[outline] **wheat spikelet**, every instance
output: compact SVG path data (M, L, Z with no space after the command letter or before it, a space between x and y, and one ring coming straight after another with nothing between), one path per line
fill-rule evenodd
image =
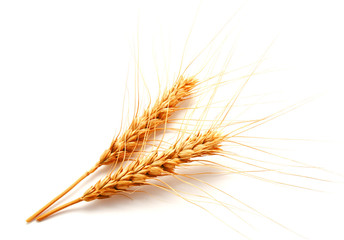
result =
M164 124L171 115L179 109L178 104L187 99L193 94L193 90L198 84L198 80L194 77L185 78L182 76L179 76L170 89L166 89L161 97L157 100L153 106L146 109L141 116L135 116L128 128L124 133L114 139L108 149L104 151L99 160L90 170L86 172L68 188L30 217L25 221L29 222L35 219L40 214L48 208L72 189L81 181L96 170L101 166L116 163L123 161L134 152L137 148L151 132L156 131L157 126Z

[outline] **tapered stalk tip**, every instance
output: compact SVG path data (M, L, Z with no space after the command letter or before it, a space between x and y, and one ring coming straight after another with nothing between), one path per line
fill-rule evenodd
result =
M70 206L80 202L83 201L82 198L78 198L72 201L55 208L55 209L52 210L36 218L37 221L41 221L53 214Z

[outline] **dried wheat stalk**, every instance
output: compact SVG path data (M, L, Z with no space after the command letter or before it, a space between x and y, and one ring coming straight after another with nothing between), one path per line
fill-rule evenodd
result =
M182 140L177 141L167 149L161 152L155 151L151 154L135 161L131 162L128 166L119 168L115 173L108 175L86 191L83 196L66 204L56 208L49 212L44 214L37 218L38 222L42 220L54 213L74 204L83 201L89 201L107 198L118 193L128 191L130 187L150 184L148 180L157 178L157 177L166 175L175 174L175 168L184 164L192 162L194 158L203 156L220 154L222 152L221 148L221 144L226 141L227 135L221 133L214 128L202 133L199 131Z
M132 187L147 185L158 186L151 181L163 176L170 175L177 177L179 174L175 171L177 167L189 167L191 163L201 162L204 161L195 158L216 155L235 160L237 159L230 157L230 153L221 148L226 143L231 143L242 144L233 140L239 135L236 131L245 132L271 120L295 108L295 105L284 110L250 122L243 122L244 125L231 132L224 131L225 128L231 124L222 124L227 115L227 110L231 110L231 105L227 104L223 115L217 120L213 121L210 127L205 132L199 124L193 133L189 134L181 129L182 135L172 144L167 149L159 151L159 147L152 153L142 156L138 156L136 159L125 166L121 165L117 170L109 174L87 190L82 196L72 201L58 207L38 217L37 220L42 221L53 214L62 210L70 206L83 201L89 202L95 200L108 198L117 194L129 193L133 192ZM241 174L245 176L250 176L260 180L273 182L275 181L252 175L245 171L240 171L234 168L228 167L232 172ZM244 162L239 159L237 161L256 167L258 170L269 171L275 170L247 162ZM309 177L285 172L277 170L278 173L301 177ZM301 187L281 182L274 182L288 186ZM220 167L223 166L207 160L205 162L216 165ZM223 168L228 168L224 165ZM186 176L189 174L182 174Z
M103 165L107 165L123 161L135 151L141 145L145 138L159 126L165 124L170 116L179 109L178 104L187 99L192 95L194 89L198 84L198 80L194 77L185 78L182 76L179 76L170 89L166 89L161 97L157 100L153 106L146 109L141 116L135 116L127 129L121 135L116 137L111 143L110 147L102 154L99 160L91 169L86 172L68 188L30 217L25 221L29 222L33 220L44 211L67 193L86 177Z
M206 129L202 129L203 119L198 119L194 130L190 133L184 129L180 129L180 135L176 141L167 148L163 150L159 147L152 153L141 156L137 156L136 159L125 166L121 165L116 171L112 172L91 187L80 197L70 202L60 206L38 217L37 220L40 221L65 208L83 201L92 201L98 199L105 199L117 194L129 193L133 191L132 187L147 185L157 186L150 181L156 179L162 176L169 175L176 176L179 174L174 170L178 167L186 167L192 163L201 161L195 158L212 155L216 155L229 158L235 161L235 158L229 157L230 153L222 149L222 145L226 143L233 143L243 145L234 140L238 135L267 122L293 109L298 106L292 106L281 111L267 116L263 118L250 121L243 121L241 126L232 131L225 131L226 128L234 123L225 124L224 121L240 93L247 80L246 80L240 89L236 94L227 104L217 120L211 121L211 125ZM265 171L271 171L271 169L257 165L236 160ZM246 172L230 168L232 172L236 172L247 176L251 176ZM252 177L262 180L266 179L252 175ZM211 102L209 102L204 113L209 107ZM291 174L279 171L277 172L290 175ZM211 164L217 164L210 161L205 161ZM185 128L185 122L181 124ZM293 185L285 184L291 186Z

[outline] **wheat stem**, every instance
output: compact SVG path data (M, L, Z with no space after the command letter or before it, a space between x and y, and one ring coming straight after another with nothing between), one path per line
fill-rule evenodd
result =
M57 196L48 203L26 220L27 222L31 222L32 221L43 212L53 204L66 194L78 184L85 178L96 170L98 167L95 165L93 168L86 172L78 179L71 185Z
M78 198L74 200L60 206L55 208L55 209L52 210L47 213L40 215L42 216L37 217L37 221L41 221L48 217L49 216L61 210L77 203L81 202L83 200L80 198Z

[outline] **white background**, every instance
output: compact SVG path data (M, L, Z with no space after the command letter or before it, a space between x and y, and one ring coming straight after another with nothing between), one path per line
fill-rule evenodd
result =
M294 151L284 151L288 156L344 174L343 141L343 65L344 61L343 12L341 1L263 1L194 1L84 1L0 1L0 117L1 201L0 239L93 239L98 238L121 239L243 239L223 223L238 227L252 239L298 239L292 233L263 218L248 214L241 216L256 229L250 228L219 205L210 210L221 218L222 222L195 206L167 193L147 188L149 194L141 194L133 199L117 198L89 203L81 203L43 222L27 224L24 220L94 164L107 147L120 125L124 86L129 71L129 79L134 77L135 64L132 60L137 50L137 35L140 46L140 64L144 78L153 93L157 91L156 80L157 72L152 61L159 63L158 72L161 82L169 82L178 71L183 48L196 14L198 13L183 61L188 61L209 42L226 21L240 8L233 20L222 32L223 48L229 51L235 42L234 66L249 64L258 60L273 40L263 69L275 71L268 73L261 82L253 82L248 95L274 92L276 96L294 103L310 96L323 94L318 98L262 129L258 134L267 136L316 139L322 141L293 144ZM330 193L320 193L263 183L251 179L221 176L218 180L211 178L211 183L243 200L268 216L311 239L344 239L343 183L320 184ZM71 200L79 195L102 174L98 174L76 188L67 198ZM324 176L343 182L343 177ZM284 141L276 143L282 148L286 147Z

